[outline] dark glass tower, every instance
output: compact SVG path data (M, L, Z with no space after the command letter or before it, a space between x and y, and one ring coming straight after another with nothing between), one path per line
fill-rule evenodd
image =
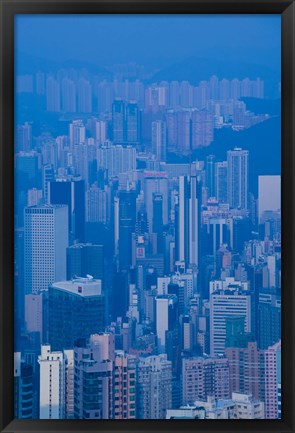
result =
M71 244L75 240L81 242L85 242L85 181L79 177L70 179L53 181L49 183L49 198L50 204L63 204L68 206L69 228L69 238Z

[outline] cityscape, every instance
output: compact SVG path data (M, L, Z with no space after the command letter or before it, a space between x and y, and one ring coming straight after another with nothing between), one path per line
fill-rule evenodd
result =
M198 58L186 39L185 51L192 50L190 60L176 52L177 66L173 66L171 58L152 43L154 37L139 32L138 42L130 41L130 58L110 55L109 62L103 56L115 50L111 40L102 40L101 56L97 64L81 58L71 62L65 55L73 46L61 41L61 54L39 60L37 51L26 52L26 37L34 48L33 32L21 39L26 26L34 27L39 18L29 16L20 20L15 81L15 287L14 408L17 419L184 419L281 419L281 219L280 124L280 51L276 52L277 64L244 67L242 74L222 67ZM250 45L256 28L260 28L262 49L273 48L263 32L272 27L274 39L280 40L279 17L260 17L246 36ZM185 17L163 23L161 31L170 34L178 22L185 26ZM148 61L135 54L136 42L147 55L153 51L155 58ZM59 18L61 26L75 39L72 25L64 18ZM43 43L54 37L44 23ZM122 38L125 42L135 22L130 18L130 28ZM220 25L230 26L226 18L219 17ZM210 40L200 42L209 51ZM85 16L80 26L89 24ZM93 32L93 40L101 35Z

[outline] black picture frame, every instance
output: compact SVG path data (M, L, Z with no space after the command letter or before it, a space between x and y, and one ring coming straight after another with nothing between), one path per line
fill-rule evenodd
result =
M0 300L0 431L7 433L18 432L81 432L90 431L129 432L168 431L172 430L218 432L224 431L233 432L295 432L295 377L294 373L295 357L295 300L294 294L295 280L295 196L295 136L294 132L295 124L295 5L293 0L185 0L181 2L177 0L151 0L147 1L131 0L93 0L81 1L75 0L47 1L33 0L28 1L16 0L0 0L1 32L1 120L0 189L1 193L0 218L1 233ZM215 14L281 14L282 18L282 180L282 241L283 247L282 298L282 420L221 420L205 420L193 421L171 420L100 420L14 420L13 378L14 330L14 298L13 291L14 271L14 250L13 246L14 218L14 78L14 14L85 14L99 13L154 14L160 13L179 14L194 14L198 13Z

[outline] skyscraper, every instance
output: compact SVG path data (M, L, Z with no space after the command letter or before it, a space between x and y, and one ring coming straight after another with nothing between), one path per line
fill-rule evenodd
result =
M166 135L166 122L159 120L152 122L152 146L153 152L156 156L157 161L166 161L167 144Z
M235 208L248 209L249 178L249 152L240 148L236 148L233 150L229 150L227 153L228 177L228 199L230 207Z
M120 99L115 99L112 105L112 114L113 136L113 142L116 144L120 144L125 142L125 107L124 102Z
M67 281L78 276L86 278L87 274L92 276L93 278L101 280L103 286L104 270L104 249L103 245L93 245L88 243L86 244L75 244L67 248Z
M140 139L140 114L138 106L136 102L135 101L131 101L127 104L126 109L126 142L130 144L134 144L139 143Z
M189 237L189 233L188 229L189 221L188 198L189 197L188 190L188 182L186 176L179 176L179 188L178 205L176 211L176 219L175 217L176 225L176 258L180 261L187 263L189 254L188 249L189 242L188 241Z
M85 181L78 177L74 177L72 178L59 178L52 182L49 182L48 187L48 191L49 201L51 205L62 204L68 206L68 218L69 236L70 244L75 240L79 240L79 242L84 242L85 238Z
M135 230L136 210L136 196L135 191L120 191L119 196L119 238L118 242L119 252L119 261L121 269L127 268L131 265L132 261L132 244L131 242L132 234Z
M158 339L158 349L159 353L165 353L166 337L166 332L173 330L177 323L177 295L160 295L156 297L156 332Z
M61 205L45 205L43 206L35 206L25 208L24 246L25 264L24 270L25 276L25 292L28 294L37 294L44 290L48 290L48 285L55 281L65 279L66 275L66 249L68 245L68 217L67 206Z
M201 197L200 184L195 176L192 176L188 182L187 176L179 176L179 192L178 205L176 211L176 216L175 220L176 224L176 247L177 259L186 263L186 265L192 265L199 266L200 247L201 207Z
M196 177L190 177L190 187L189 210L189 259L188 261L190 265L199 266L200 250L200 242L201 210L201 200L200 185L198 182Z
M153 227L153 193L161 193L163 201L163 223L165 226L168 222L168 208L169 204L168 199L169 194L168 185L168 180L166 172L144 172L144 197L147 214L149 226L149 231L151 234Z
M245 318L244 319L245 332L251 332L251 294L249 290L244 290L238 282L228 285L227 288L213 291L210 295L210 352L211 356L215 356L219 354L224 354L226 335L226 318L237 316Z
M60 350L73 348L75 341L80 338L88 338L92 334L103 331L105 320L105 299L101 292L101 281L92 279L90 278L79 278L69 281L62 281L53 283L49 287L49 304L48 309L49 323L48 328L49 342L53 350Z

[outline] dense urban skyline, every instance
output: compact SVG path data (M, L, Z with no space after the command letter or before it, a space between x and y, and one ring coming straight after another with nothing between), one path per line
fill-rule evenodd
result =
M15 207L15 417L30 419L211 419L281 419L281 204L280 135L280 16L152 16L17 17L16 66L15 182L17 190ZM184 64L191 66L190 75L183 76ZM185 62L177 69L170 66L176 62Z

